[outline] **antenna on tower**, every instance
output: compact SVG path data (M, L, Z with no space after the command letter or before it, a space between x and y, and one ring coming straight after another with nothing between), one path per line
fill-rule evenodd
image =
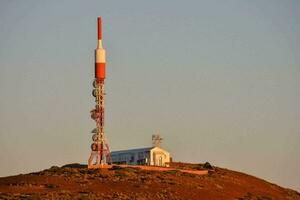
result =
M152 137L152 143L153 147L160 147L160 145L162 142L163 138L159 136L161 135L158 134L153 134Z

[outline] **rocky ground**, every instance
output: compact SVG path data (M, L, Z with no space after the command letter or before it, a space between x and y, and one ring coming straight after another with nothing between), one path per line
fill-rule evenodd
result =
M212 170L209 165L179 163L171 163L174 170L168 171L145 170L137 168L115 166L110 169L88 169L83 165L69 165L61 167L54 167L38 172L27 174L0 178L0 199L101 199L110 200L114 199L129 200L168 200L172 199L177 200L220 199L224 200L228 199L245 200L279 200L283 199L296 200L300 200L300 195L298 192L278 186L252 176L229 170L215 167ZM202 170L205 168L210 169L208 175L200 175L181 172L180 169L191 170Z

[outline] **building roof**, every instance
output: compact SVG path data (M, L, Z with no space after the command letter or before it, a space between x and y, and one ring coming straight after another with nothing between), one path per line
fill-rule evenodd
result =
M156 147L147 147L145 148L139 148L124 150L112 151L111 154L118 154L123 153L134 152L149 151L154 148Z
M155 148L158 148L163 150L165 151L167 151L161 148L162 147L158 147L152 146L154 147L139 148L125 150L113 151L112 150L111 154L119 154L123 153L136 152L149 151Z

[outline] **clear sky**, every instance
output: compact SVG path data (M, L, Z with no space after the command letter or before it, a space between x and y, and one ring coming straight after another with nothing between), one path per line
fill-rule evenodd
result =
M208 161L214 165L240 171L260 177L274 183L300 191L300 0L293 0L205 1L197 0L193 1L159 0L146 1L54 0L49 1L27 0L0 0L0 176L24 173L73 162L86 163L90 153L91 131L95 125L89 114L94 105L94 100L91 94L94 68L94 50L97 44L96 20L98 15L103 17L103 44L107 51L106 112L106 126L107 136L112 150L151 146L151 134L159 132L164 139L163 146L170 151L175 161L200 163Z

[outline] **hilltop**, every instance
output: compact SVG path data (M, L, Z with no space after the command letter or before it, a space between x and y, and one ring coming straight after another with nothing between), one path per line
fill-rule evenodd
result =
M0 178L0 199L103 199L107 200L114 199L129 200L133 199L138 200L143 200L152 199L163 200L172 199L177 200L220 199L224 200L228 199L245 200L275 200L279 199L300 200L300 194L296 191L290 190L246 174L217 167L211 167L210 165L179 163L171 163L172 170L168 171L148 170L130 167L114 166L109 169L87 169L85 165L73 164L60 167L54 166L45 170L28 174L5 177ZM208 170L207 175L201 175L180 171L183 170Z

